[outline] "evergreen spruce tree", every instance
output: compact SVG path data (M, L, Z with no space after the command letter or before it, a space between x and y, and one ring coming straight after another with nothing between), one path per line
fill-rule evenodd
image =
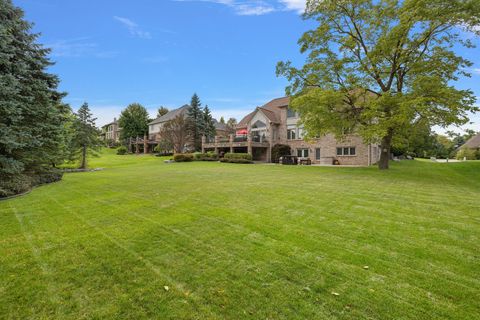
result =
M202 135L204 131L204 122L203 111L201 107L201 103L198 96L195 92L191 99L190 107L187 115L189 119L189 136L192 138L195 151L201 150L201 141Z
M101 144L98 130L95 125L96 118L93 118L87 103L84 103L75 115L75 119L73 123L73 135L71 143L71 155L70 160L79 160L81 169L87 169L87 156L90 155L96 156Z
M216 133L215 124L214 120L208 107L208 105L206 105L203 111L203 135L210 138L214 137Z
M222 116L219 121L219 123L224 124L226 124L224 117Z
M60 161L59 156L63 144L64 122L69 111L67 107L60 102L64 95L57 91L59 81L57 77L45 71L52 64L48 58L49 50L37 43L38 34L31 33L31 24L24 20L24 14L22 10L14 6L10 0L0 0L0 196L23 191L29 188L28 176L33 176ZM13 180L22 184L22 188L15 188Z

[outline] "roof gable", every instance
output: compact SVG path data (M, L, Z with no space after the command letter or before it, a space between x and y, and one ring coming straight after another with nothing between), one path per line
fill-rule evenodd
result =
M185 105L181 107L170 111L166 114L160 117L149 123L149 125L155 125L153 124L163 123L173 119L179 115L185 115L190 107L190 105Z

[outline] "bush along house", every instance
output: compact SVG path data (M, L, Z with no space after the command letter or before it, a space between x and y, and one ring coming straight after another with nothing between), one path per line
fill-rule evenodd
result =
M309 160L308 163L331 165L332 164L368 166L374 164L379 160L380 150L378 144L366 144L360 136L354 134L348 135L343 140L337 140L333 134L328 134L316 139L305 141L303 137L304 130L300 124L298 114L289 108L289 97L273 99L262 107L257 107L254 111L245 116L237 125L235 134L221 136L217 136L213 139L202 138L202 152L214 151L219 154L230 152L237 153L250 153L255 161L272 162L272 149L277 145L286 145L290 147L290 154L304 160Z

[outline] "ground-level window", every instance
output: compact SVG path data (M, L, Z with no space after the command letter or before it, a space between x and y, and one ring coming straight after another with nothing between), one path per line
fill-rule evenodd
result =
M355 156L356 154L356 148L354 147L337 147L337 156Z
M297 155L298 157L307 158L309 157L309 149L297 149Z
M316 148L315 151L315 158L316 160L320 160L321 156L321 153L320 148Z

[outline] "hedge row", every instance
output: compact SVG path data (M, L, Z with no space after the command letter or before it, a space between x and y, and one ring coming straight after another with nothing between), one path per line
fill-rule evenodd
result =
M230 163L240 163L244 164L253 163L251 154L245 153L226 153L222 159L219 159L219 156L213 152L209 152L205 153L183 154L175 154L172 159L176 162L180 162L203 161L216 161L220 160L221 162Z
M46 169L42 169L42 171L29 174L19 174L12 176L4 177L0 177L0 198L4 197L8 197L27 192L33 187L44 184L55 182L61 180L63 176L63 172L57 169L51 168Z
M216 153L212 152L208 152L206 153L194 153L194 160L197 161L217 161L219 160L219 156Z

